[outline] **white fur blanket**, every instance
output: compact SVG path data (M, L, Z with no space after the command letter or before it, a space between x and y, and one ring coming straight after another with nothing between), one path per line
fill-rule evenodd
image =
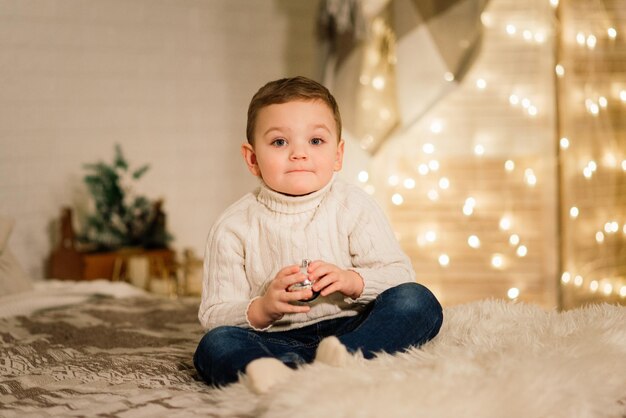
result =
M444 325L438 337L420 349L394 356L385 355L370 361L354 356L348 367L336 368L321 364L308 365L295 372L290 380L263 396L253 395L242 382L218 390L209 387L198 378L191 361L196 346L203 333L197 319L198 300L172 300L150 296L130 298L94 297L83 303L40 311L27 316L0 317L0 417L104 416L113 418L152 417L349 417L487 417L562 418L581 417L626 417L626 307L603 305L561 313L545 311L535 306L498 301L481 301L445 309Z
M213 398L216 416L300 417L520 417L626 417L626 307L599 305L560 313L555 311L547 312L536 306L498 301L482 301L446 309L443 328L437 338L424 346L396 356L385 355L369 361L357 356L353 358L349 367L335 368L322 364L307 365L298 370L291 379L265 395L253 395L242 382L215 392Z

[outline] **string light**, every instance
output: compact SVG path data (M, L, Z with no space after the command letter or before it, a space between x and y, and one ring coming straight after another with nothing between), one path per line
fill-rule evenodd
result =
M509 240L510 245L515 246L516 246L520 243L520 239L519 235L515 234L511 234L513 235L510 235Z
M396 186L398 185L400 180L398 176L396 175L392 175L388 177L388 184L391 186Z
M406 178L403 182L403 186L407 189L414 189L416 185L416 181L414 179L410 178Z
M360 171L358 174L358 180L362 183L366 183L368 180L369 179L369 175L367 171Z
M525 245L521 245L517 248L516 252L519 257L524 257L527 255L528 251L527 247Z
M569 213L569 214L572 219L576 219L579 215L579 209L575 206L574 206L570 208Z
M515 169L515 165L514 161L510 160L507 160L504 165L506 171L509 172L513 171Z
M558 77L563 77L565 74L565 69L562 64L557 64L555 67L555 71Z
M469 246L472 248L479 248L481 244L480 240L476 235L472 235L470 236L469 236L467 241Z
M615 39L617 36L617 32L615 28L611 27L609 29L608 27L607 33L610 39Z
M480 156L484 155L485 149L483 145L479 144L477 144L474 148L474 154L478 156Z
M441 189L445 190L449 188L450 184L449 178L443 177L439 180L438 184Z
M392 195L391 199L393 204L397 206L401 205L404 203L404 199L403 196L398 193L396 193Z
M491 259L491 264L494 268L499 269L500 269L504 267L504 257L500 254L494 254Z
M487 83L485 79L480 78L476 80L476 84L477 88L482 90L486 88L487 87Z
M561 149L568 149L570 145L570 142L568 138L566 137L562 137L559 142Z
M571 275L570 273L566 271L565 273L564 271L561 277L561 282L565 284L567 284L569 283L571 279Z
M429 155L434 153L435 149L434 145L431 143L426 143L422 146L422 150L425 154L429 154Z
M509 299L513 300L518 298L520 294L520 290L518 288L514 287L512 288L511 288L507 291L507 295Z
M443 267L447 267L449 265L450 261L450 259L448 255L446 254L441 254L438 258L438 260L439 264Z

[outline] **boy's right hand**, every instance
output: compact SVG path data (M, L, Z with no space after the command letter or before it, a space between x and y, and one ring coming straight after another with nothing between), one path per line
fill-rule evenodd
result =
M264 328L283 317L287 313L305 313L309 311L311 307L304 305L296 305L292 302L309 299L313 296L313 292L309 289L289 292L287 288L296 283L301 282L306 279L306 275L300 272L300 265L292 265L281 269L270 283L264 295L254 301L250 306L248 313L248 319L255 327Z

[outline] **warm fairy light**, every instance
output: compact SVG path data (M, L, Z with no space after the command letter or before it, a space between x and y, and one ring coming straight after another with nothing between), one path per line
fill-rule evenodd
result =
M363 170L358 173L358 180L363 183L367 182L369 178L369 176L368 172Z
M506 30L507 34L508 34L512 36L513 35L517 32L517 28L512 24L507 24L506 26Z
M428 163L428 168L432 171L437 171L439 168L439 162L436 160L430 160Z
M525 245L521 245L517 248L516 252L519 257L524 257L527 255L528 251L527 247Z
M601 231L597 231L595 235L595 238L598 243L600 243L604 242L604 237L605 239L604 233Z
M433 154L435 150L435 148L433 144L431 143L424 143L422 147L422 151L426 154Z
M495 268L500 269L504 267L504 259L502 255L498 254L494 254L491 259L491 265Z
M427 195L430 200L433 201L437 200L439 198L439 194L436 190L432 189L427 192Z
M510 160L507 160L504 165L506 171L509 172L513 171L515 169L515 165L514 161Z
M520 101L519 96L518 96L515 94L511 94L509 97L509 103L514 106L518 104L519 104Z
M559 143L561 148L564 149L568 149L570 145L570 142L568 138L566 137L564 137L560 139Z
M619 94L620 99L622 102L626 102L626 90L621 90Z
M435 231L431 230L430 230L425 233L425 238L427 242L432 243L436 241L437 239L437 234Z
M626 285L623 285L620 289L619 293L620 297L625 298L626 296Z
M473 248L479 248L481 243L480 244L480 240L476 235L473 235L469 236L467 241L469 246Z
M533 35L531 31L529 30L524 30L522 34L524 40L529 41L533 39Z
M616 221L613 221L605 223L604 228L605 232L609 234L612 233L617 233L619 230L619 223Z
M539 33L535 33L533 37L535 41L535 42L540 43L544 43L545 41L545 34L541 32L537 32Z
M423 163L418 166L418 170L419 174L424 176L428 174L430 170L429 169L428 165Z
M537 179L535 175L533 170L529 168L525 170L525 180L528 185L532 187L532 186L536 185L537 181Z
M613 287L611 283L609 282L607 282L603 284L602 288L602 292L607 296L609 296L613 291Z
M574 284L576 287L580 287L583 285L584 281L582 276L578 275L576 275L574 279Z
M611 27L609 29L608 27L607 33L610 39L615 39L617 35L617 30L615 28Z
M559 0L550 0L550 4L553 8L557 8L559 4Z
M586 40L586 44L588 48L593 49L595 48L597 41L596 37L593 35L589 35Z
M454 74L450 72L446 72L444 75L444 80L451 82L455 80L455 78Z
M515 234L511 234L513 235L510 235L509 240L510 245L515 246L519 244L520 240L520 239L519 235Z
M512 288L511 288L507 291L507 295L509 299L513 300L518 298L520 294L520 290L518 288L514 287Z
M415 180L411 178L408 178L403 181L403 186L407 189L414 189L416 185L416 181Z
M581 46L585 45L586 39L584 33L580 32L578 32L576 36L576 42Z
M531 105L528 109L528 114L531 116L536 116L538 112L537 108L533 105Z
M450 259L448 255L446 254L441 254L438 258L438 260L439 264L443 267L447 267L449 265L450 261Z
M569 213L570 217L574 219L578 217L579 215L579 209L575 206L574 206L570 208Z
M608 104L608 100L604 96L600 96L598 100L599 105L604 108L606 108Z
M622 170L625 171L626 171L626 160L622 160L621 165Z
M397 205L398 206L402 204L403 204L404 200L403 196L398 193L396 193L392 195L391 199L393 204Z
M524 98L521 100L522 108L523 106L526 110L527 109L531 106L531 102L530 99L526 98Z
M396 175L392 175L388 177L388 184L391 186L396 186L398 185L400 180L398 176Z
M484 155L485 149L483 145L479 144L477 144L474 148L474 154L478 156L480 156Z
M375 191L375 187L373 185L369 184L365 186L365 191L370 195L374 195Z
M595 293L598 290L599 286L599 282L596 280L594 280L590 282L590 286L589 287L591 291L591 292Z
M449 188L450 184L449 178L443 177L439 180L438 184L441 189L445 190Z
M600 111L598 104L594 103L591 103L589 107L589 111L592 115L597 116L599 113L599 109Z
M558 77L563 77L565 74L565 69L563 65L559 64L558 63L555 67L555 71Z
M510 229L512 225L512 222L510 218L506 216L505 216L501 218L499 222L499 227L501 230L506 231Z
M379 90L383 90L385 86L385 78L382 76L376 76L372 81L372 85L375 89Z
M477 88L481 89L481 90L486 88L487 84L486 80L481 78L480 78L476 80L476 84Z
M568 272L564 272L561 277L561 282L565 284L567 284L570 282L571 278L571 274Z
M436 120L431 123L430 128L431 132L432 132L436 134L441 133L443 129L443 125L441 121L437 120Z
M476 207L476 201L477 200L472 197L468 197L463 205L463 213L465 216L469 216L474 213L474 207Z

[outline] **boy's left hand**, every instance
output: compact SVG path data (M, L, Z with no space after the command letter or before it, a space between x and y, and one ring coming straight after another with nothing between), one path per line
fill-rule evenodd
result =
M313 290L317 292L319 291L322 296L326 296L337 291L348 297L355 299L359 297L363 291L364 285L362 277L354 271L350 270L343 270L332 264L324 262L320 260L316 260L309 264L307 271L310 280L314 282L313 286Z

